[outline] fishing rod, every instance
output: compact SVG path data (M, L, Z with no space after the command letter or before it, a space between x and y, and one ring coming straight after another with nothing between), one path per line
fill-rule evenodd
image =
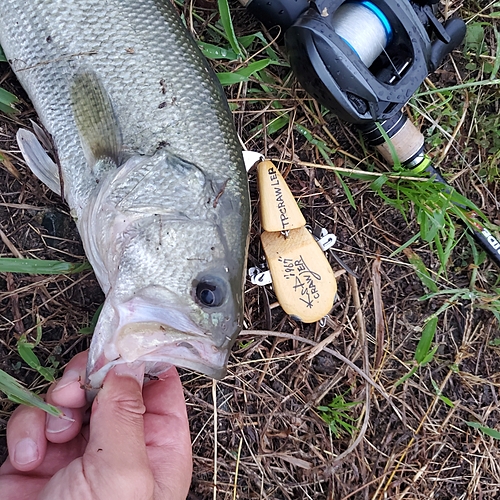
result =
M428 75L436 70L446 56L463 41L467 26L461 18L454 17L441 24L436 15L437 0L239 0L243 5L270 30L279 27L291 68L304 89L323 105L343 120L356 125L367 140L392 165L397 161L406 168L429 173L433 180L446 186L444 191L450 194L453 189L441 175L425 152L424 137L403 112L403 108ZM485 249L495 263L500 267L500 243L472 212L466 219L465 225L479 244ZM459 208L466 208L456 203Z

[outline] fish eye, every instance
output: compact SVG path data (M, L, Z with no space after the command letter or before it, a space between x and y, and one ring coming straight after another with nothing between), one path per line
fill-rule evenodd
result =
M197 284L196 289L196 296L201 305L208 307L216 307L221 306L225 299L225 286L220 280L211 278L213 279L203 279Z

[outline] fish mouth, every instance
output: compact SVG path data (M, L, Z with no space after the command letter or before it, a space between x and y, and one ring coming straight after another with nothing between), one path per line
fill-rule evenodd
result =
M210 338L203 338L173 329L159 323L133 323L124 326L119 332L112 346L107 346L91 366L89 357L89 364L87 368L87 386L89 390L99 390L107 373L113 366L124 363L145 364L145 373L154 377L160 376L173 365L178 367L190 369L216 379L222 379L226 372L226 364L229 353L227 348L218 349Z
M193 370L216 379L222 379L226 372L226 365L229 354L229 345L216 346L212 335L203 331L181 311L155 306L136 298L129 302L120 306L113 307L106 303L97 324L88 359L86 388L95 395L100 387L108 371L115 365L125 363L145 364L145 373L152 376L160 376L173 365Z
M120 358L123 362L133 362L138 360L149 363L160 363L173 364L177 366L196 370L212 377L218 375L218 379L225 372L224 368L227 356L227 349L218 349L210 338L183 332L159 323L131 323L123 327L118 333L116 345Z

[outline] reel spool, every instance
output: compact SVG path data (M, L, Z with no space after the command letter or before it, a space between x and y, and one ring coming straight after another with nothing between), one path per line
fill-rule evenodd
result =
M369 1L363 1L359 2L348 2L341 5L337 10L332 19L332 25L335 32L351 49L359 58L363 62L365 66L369 68L385 49L385 48L392 38L392 28L387 18L381 10L373 3Z

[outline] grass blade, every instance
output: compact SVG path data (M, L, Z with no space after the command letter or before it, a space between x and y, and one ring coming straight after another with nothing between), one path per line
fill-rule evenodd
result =
M432 342L436 333L437 323L438 318L431 318L425 325L422 331L422 335L415 351L415 359L419 364L423 363L431 347Z
M0 370L0 391L6 395L8 399L16 403L23 404L27 406L36 407L56 417L63 417L64 413L56 407L47 403L39 396L24 387L13 377L2 370Z
M0 88L0 111L1 111L7 114L12 114L18 111L12 105L19 101L16 96L9 92L4 89Z
M410 378L415 374L419 367L419 365L414 365L409 372L404 375L398 380L396 382L394 385L394 388L396 388Z
M251 63L247 66L243 67L238 70L234 72L222 72L217 74L219 80L222 85L230 85L246 81L252 76L259 71L265 68L272 63L272 59L265 59Z
M500 439L500 432L496 430L486 426L484 426L476 422L466 422L468 426L477 429L487 435L496 439Z
M337 172L335 172L336 177L337 179L340 183L342 187L350 205L355 209L356 209L356 204L354 198L350 189L348 185L343 179L341 175Z
M45 380L51 382L55 381L54 373L54 369L47 368L42 366L37 356L33 351L35 345L31 343L26 340L24 335L19 341L17 348L18 352L21 357L30 367L34 369L43 376Z
M227 0L218 0L218 6L220 17L221 23L224 29L226 37L231 46L233 50L238 56L238 57L242 57L243 55L236 36L234 30L231 18L229 6Z
M431 382L436 393L436 394L441 401L451 408L455 408L455 404L447 397L443 395L438 384L431 378Z
M500 79L494 78L496 79L491 79L479 81L475 81L467 82L462 84L451 86L444 88L438 88L420 92L414 94L414 98L415 97L419 98L428 95L439 93L452 92L465 89L476 88L487 86L496 86L500 85Z
M410 263L413 267L422 284L432 292L437 293L439 289L436 283L432 278L424 263L420 257L408 247L403 250Z
M407 248L417 241L420 237L420 233L417 233L406 242L397 249L390 254L389 257L391 258L395 256L402 251L404 252Z
M424 366L433 360L435 354L439 346L435 346L433 349L426 354L421 363L417 363L411 368L409 372L404 375L394 384L394 388L396 388L407 380L415 374L419 368Z
M0 272L6 272L32 274L71 274L93 269L88 262L80 263L70 263L62 261L41 260L33 259L0 258Z
M491 72L490 77L492 79L496 78L497 75L500 68L500 34L496 26L493 26L494 33L495 35L497 48L496 51L494 64Z
M26 334L21 335L17 345L18 352L21 357L30 367L34 369L48 381L53 383L55 380L55 368L48 368L43 366L34 352L34 348L40 343L42 336L42 329L39 322L36 329L37 335L35 342L28 342Z
M206 58L214 60L225 59L233 61L238 59L238 54L234 50L230 49L226 49L206 42L198 41L197 43L203 54Z
M330 157L330 155L335 153L335 150L332 149L323 141L314 137L313 133L303 126L297 123L295 126L296 130L305 137L307 141L314 145L318 150L324 159L329 165L333 166L333 163ZM344 181L339 173L335 172L336 177L342 186L343 189L350 204L353 208L356 208L355 200L352 194L348 185Z
M88 327L84 327L79 330L79 333L85 335L89 335L93 334L101 312L103 307L102 303L98 308L94 314L90 323Z

